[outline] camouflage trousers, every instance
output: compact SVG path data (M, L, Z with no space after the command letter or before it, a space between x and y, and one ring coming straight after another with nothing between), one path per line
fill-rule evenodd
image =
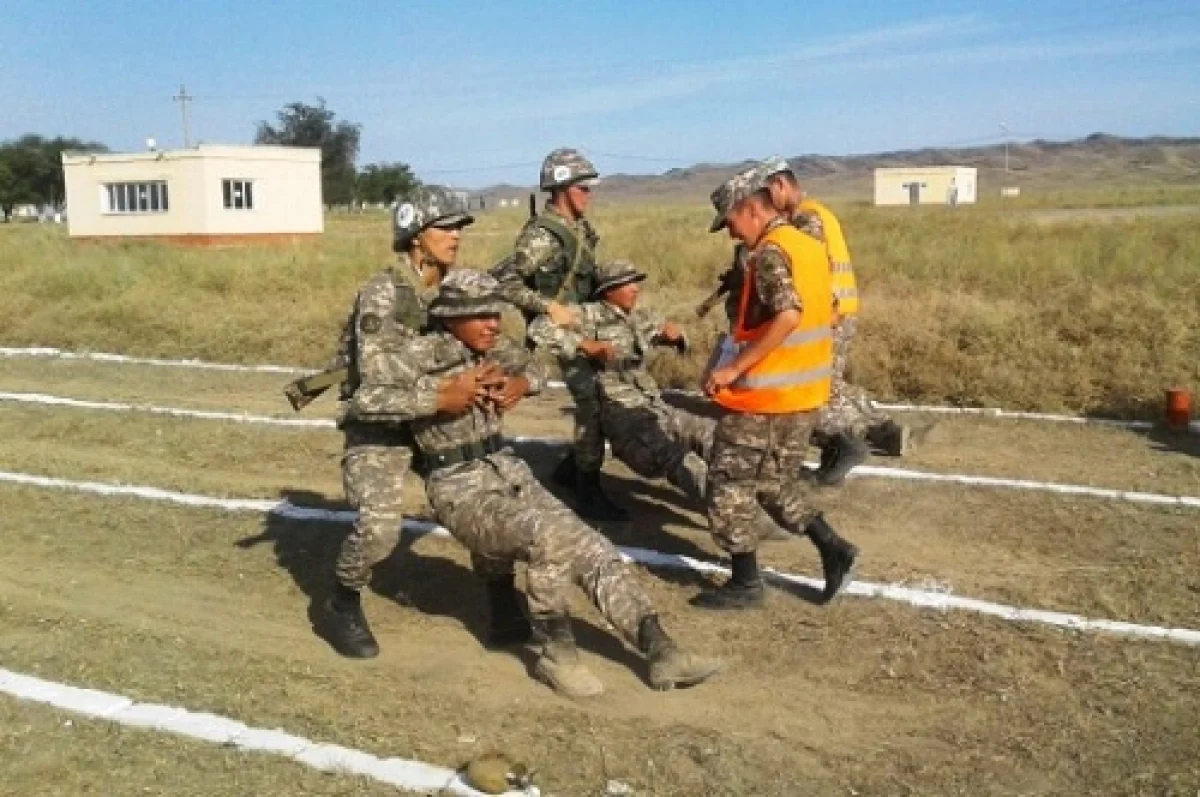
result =
M631 644L636 644L639 622L655 611L632 566L624 561L612 542L584 523L540 484L525 463L508 449L480 460L435 471L426 481L427 497L438 521L471 552L474 570L485 577L511 573L516 560L528 563L526 591L531 615L567 615L571 585L579 587L615 629Z
M800 471L817 416L816 412L769 415L728 411L717 423L709 469L709 490L707 508L711 532L716 543L729 553L749 553L757 550L764 527L761 520L763 510L779 527L800 536L817 511L809 501L807 483L801 479Z
M664 478L692 498L702 500L705 496L708 471L707 460L711 450L716 421L675 408L659 400L648 406L631 408L606 400L602 404L602 425L604 433L611 443L613 455L640 476L647 478Z
M370 428L370 424L353 424L346 427L342 467L343 485L347 500L359 513L351 534L344 539L336 564L335 574L339 584L361 591L370 582L372 568L391 554L399 540L404 507L403 484L405 475L409 472L413 455L411 437L393 427Z
M598 472L603 464L605 449L605 440L601 422L601 404L596 373L584 359L577 358L560 358L559 362L563 377L574 403L573 453L578 470L586 472Z
M887 417L874 408L865 391L847 382L845 376L849 358L851 344L856 332L857 319L853 316L844 316L839 325L833 329L833 360L831 394L829 403L821 410L816 427L817 436L832 436L843 432L855 437L864 437L868 427L886 421Z

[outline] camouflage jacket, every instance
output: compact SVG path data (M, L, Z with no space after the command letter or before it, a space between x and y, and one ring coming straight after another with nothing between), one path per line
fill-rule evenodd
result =
M755 269L755 281L751 291L747 311L747 328L756 328L777 314L789 309L802 309L799 296L792 281L791 268L787 257L774 243L761 244L751 251L739 244L735 251L731 289L726 298L725 307L732 331L737 321L741 299L749 264L753 262ZM781 217L771 222L764 233L788 222Z
M420 450L426 453L458 448L481 442L502 434L502 415L497 411L475 407L460 415L453 416L437 411L438 386L442 379L460 373L486 361L498 363L509 376L524 376L529 382L529 394L538 393L545 386L545 373L525 349L507 338L501 337L493 349L484 355L476 354L447 332L436 331L408 340L398 352L397 361L401 364L396 377L396 400L389 406L396 411L397 420L408 420Z
M600 239L589 221L582 217L573 222L562 217L547 203L541 216L530 219L519 233L512 255L499 263L491 273L501 284L504 298L530 317L545 313L549 304L562 288L560 300L564 303L575 303L587 300L594 282L595 251ZM573 250L548 226L538 222L544 216L574 232L582 249L579 253L578 262L574 263ZM563 281L574 264L576 276L564 287Z
M545 347L558 357L585 359L577 350L583 339L611 343L616 353L616 361L608 364L593 364L602 398L627 408L634 409L654 404L661 397L658 385L646 368L646 358L654 345L670 345L660 335L665 320L656 313L638 308L629 314L605 301L585 303L579 307L581 320L578 330L556 326L546 317L537 318L529 327L529 337L540 347Z
M428 306L437 293L437 288L425 286L407 253L400 255L396 265L372 276L360 288L343 330L336 362L340 357L350 371L349 381L343 385L343 419L373 422L394 422L393 403L403 400L394 395L397 376L403 370L398 356L405 343L420 333L426 327Z

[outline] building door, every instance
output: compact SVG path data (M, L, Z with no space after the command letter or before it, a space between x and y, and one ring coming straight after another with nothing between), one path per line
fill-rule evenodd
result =
M920 193L921 183L917 182L906 183L905 186L909 193L909 205L920 205Z

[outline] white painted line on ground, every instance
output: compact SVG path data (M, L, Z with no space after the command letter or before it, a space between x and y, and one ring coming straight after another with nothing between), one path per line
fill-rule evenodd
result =
M144 412L168 416L274 426L318 428L335 428L334 421L325 419L282 418L226 411L209 411L155 406L146 404L134 404L83 400L36 393L0 392L0 401L55 406L79 409L131 412Z
M173 706L137 702L125 696L62 684L0 668L0 692L21 700L38 703L91 718L133 727L155 730L247 751L278 755L325 772L364 776L402 789L427 793L431 790L445 790L457 795L476 797L483 794L466 785L453 770L417 761L397 758L381 758L355 749L317 742L280 731L251 727L239 721L203 712L195 712Z
M857 580L843 588L846 594L887 599L922 607L968 611L1020 622L1038 623L1082 631L1094 631L1141 639L1162 640L1200 647L1200 629L1169 628L1085 617L1067 613L1023 608L958 596L942 591L923 590L892 584L879 584ZM354 520L354 512L297 507L286 501L278 502L260 499L228 499L175 492L151 487L84 482L0 471L0 482L67 490L111 496L130 497L192 506L275 514L296 519L348 523ZM691 557L622 545L620 551L628 558L641 564L704 573L729 573L728 568ZM414 520L404 522L404 530L410 533L448 536L450 532L435 523ZM775 580L820 589L822 581L799 575L770 571Z
M273 373L293 375L312 374L315 370L291 366L263 364L253 365L208 362L194 359L181 359L177 360L136 357L118 354L97 352L73 352L51 347L0 347L0 357L41 357L71 360L89 360L102 362L192 368L224 371ZM1155 426L1152 422L1097 418L1074 415L1013 411L996 408L972 408L875 402L881 410L963 415L1068 423L1087 425L1093 424L1135 429L1147 429ZM695 396L700 394L695 391L668 389L666 393ZM548 384L551 388L564 389L566 383L551 380ZM1190 429L1200 434L1200 420L1190 423Z
M1200 497L1178 496L1011 478L935 473L883 466L859 465L851 471L850 476L948 483L975 486L1048 492L1148 504L1200 508ZM284 419L228 412L203 411L122 403L87 401L40 394L0 392L0 400L80 409L118 411L142 411L169 416L265 425L317 428L334 428L334 422L326 419ZM528 446L566 447L569 443L565 439L517 436L508 438L511 442Z

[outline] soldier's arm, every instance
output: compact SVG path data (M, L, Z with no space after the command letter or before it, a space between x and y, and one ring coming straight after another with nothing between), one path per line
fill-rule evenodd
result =
M580 343L586 340L594 340L596 336L595 324L588 304L579 306L580 323L576 326L570 327L556 325L549 316L539 316L530 324L527 334L534 341L538 348L545 348L557 357L572 357L577 355Z
M501 293L507 301L528 314L542 315L548 311L551 300L526 285L526 281L540 268L548 264L557 254L559 244L553 234L536 224L528 224L519 235L510 260L493 274L501 285Z
M369 335L365 348L375 361L370 371L370 381L365 377L347 404L350 416L367 421L397 423L434 415L438 410L438 393L441 380L429 375L431 356L428 338L413 336L401 341L371 342ZM388 348L375 351L372 346L382 343ZM360 340L362 337L362 325L360 321Z

